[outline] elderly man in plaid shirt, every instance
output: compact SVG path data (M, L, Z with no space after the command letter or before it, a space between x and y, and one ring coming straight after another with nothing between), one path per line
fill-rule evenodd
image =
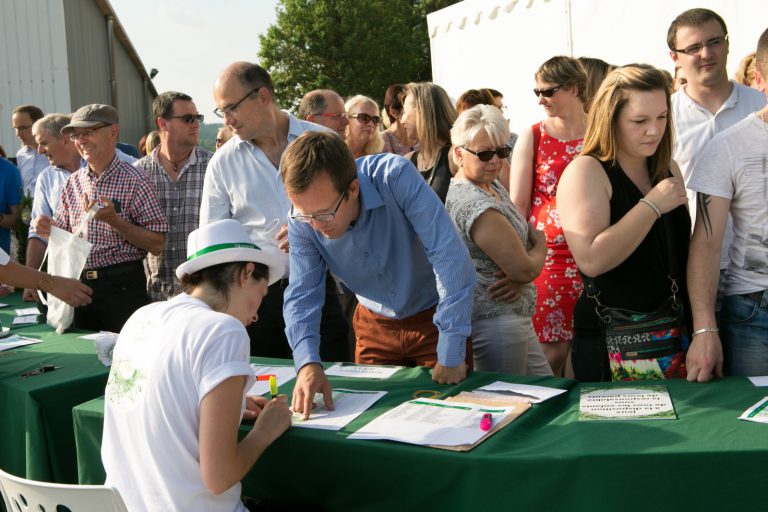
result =
M159 255L147 254L148 274L147 289L152 301L168 300L182 291L175 275L176 268L186 260L186 245L188 235L198 227L200 207L205 171L212 153L198 146L200 125L205 117L198 112L190 96L180 92L168 91L159 95L153 102L153 112L160 136L161 144L150 154L138 161L135 166L146 171L157 190L159 203L165 214L169 225L163 253Z
M140 307L149 303L143 265L143 260L147 252L158 255L162 252L168 225L158 202L155 189L144 172L120 160L116 155L116 144L119 131L117 111L112 106L93 104L82 107L72 115L71 123L62 128L61 133L73 141L87 165L72 174L62 189L61 201L53 220L54 225L71 232L78 228L87 211L97 204L98 210L87 224L87 238L93 245L80 280L93 288L93 303L75 309L74 327L97 331L104 330L119 332L130 315ZM49 232L50 219L37 218L36 232L44 236Z

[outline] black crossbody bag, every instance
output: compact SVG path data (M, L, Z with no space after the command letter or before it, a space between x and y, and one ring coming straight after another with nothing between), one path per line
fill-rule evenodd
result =
M595 309L600 321L607 350L612 380L617 381L678 378L686 378L685 355L690 342L683 304L678 294L678 282L679 270L674 252L674 241L667 218L662 217L667 244L667 256L669 264L670 296L655 311L642 312L605 305L599 299L600 292L593 278L585 277L586 293L596 304Z

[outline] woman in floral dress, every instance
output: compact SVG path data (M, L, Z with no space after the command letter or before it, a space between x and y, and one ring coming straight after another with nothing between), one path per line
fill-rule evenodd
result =
M527 216L533 227L546 233L547 253L543 271L534 282L539 293L533 319L534 327L555 376L565 375L573 332L572 321L573 309L582 289L582 282L573 258L566 244L556 207L556 195L558 182L567 165L580 153L586 128L586 115L584 109L586 75L575 60L564 56L549 58L535 74L536 87L534 91L547 116L544 120L523 131L514 149L510 182L510 195L520 212Z

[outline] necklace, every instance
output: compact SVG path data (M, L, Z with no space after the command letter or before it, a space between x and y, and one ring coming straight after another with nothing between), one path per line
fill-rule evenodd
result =
M178 173L179 165L188 160L191 154L191 150L187 155L176 161L174 161L164 156L162 157L166 160L172 165L173 165L173 171L174 173Z

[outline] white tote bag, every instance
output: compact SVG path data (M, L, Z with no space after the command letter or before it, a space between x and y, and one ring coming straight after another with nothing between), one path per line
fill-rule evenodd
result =
M52 225L46 253L48 260L48 273L57 276L79 279L84 267L92 246L85 238L78 235L86 229L88 220L94 215L89 211L76 231L72 233ZM47 323L56 329L56 333L63 333L72 323L74 319L74 308L56 297L50 294L46 300L42 293L38 292L42 302L48 306L47 315Z

